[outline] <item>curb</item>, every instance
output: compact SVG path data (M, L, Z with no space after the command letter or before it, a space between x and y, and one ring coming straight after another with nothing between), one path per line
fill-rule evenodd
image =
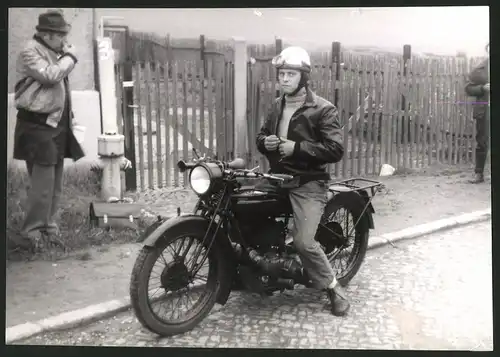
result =
M30 322L6 328L6 338L5 343L10 344L14 342L26 339L43 333L59 331L81 326L87 324L112 316L127 310L131 307L129 296L122 299L113 300L60 314L55 316L33 322ZM371 237L368 245L368 249L374 249L402 240L413 239L441 231L480 222L485 221L491 218L491 209L481 210L449 218L439 220L428 223L415 226L395 232Z
M441 231L456 228L462 226L489 220L491 217L491 208L482 210L444 219L438 220L428 223L414 226L398 231L378 236L371 237L368 244L368 249L373 249L402 240L414 239L420 237Z
M98 304L91 305L77 310L70 311L51 317L6 328L6 338L5 343L7 344L26 339L43 333L52 332L78 327L82 325L88 324L104 318L110 317L124 311L128 310L131 306L129 297L117 300L113 300Z

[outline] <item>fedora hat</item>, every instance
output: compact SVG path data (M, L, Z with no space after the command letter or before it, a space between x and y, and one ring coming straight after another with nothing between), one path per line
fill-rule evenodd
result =
M70 31L71 27L66 21L63 16L63 14L57 11L49 11L39 15L38 21L38 25L36 27L36 31L42 31L59 33L66 34Z

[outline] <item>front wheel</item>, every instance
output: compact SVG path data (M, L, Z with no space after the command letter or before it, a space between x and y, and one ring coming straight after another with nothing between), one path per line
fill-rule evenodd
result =
M212 246L204 263L200 266L207 250L207 244L202 244L205 233L204 227L197 227L193 225L186 229L174 228L166 232L155 247L144 247L137 258L131 275L130 296L133 310L140 323L148 330L161 336L170 336L184 333L191 330L205 318L214 306L225 273L222 264L224 257L216 245Z
M347 197L338 196L329 201L327 205L318 230L316 238L324 250L333 268L337 273L337 280L344 287L352 280L359 270L364 260L368 248L369 228L367 224L362 220L358 220L361 214L361 210ZM358 223L355 228L356 221Z

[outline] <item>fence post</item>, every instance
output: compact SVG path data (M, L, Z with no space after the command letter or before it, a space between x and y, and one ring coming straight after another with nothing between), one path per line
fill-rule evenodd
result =
M244 158L247 159L248 151L247 122L246 116L247 110L247 63L248 59L247 50L247 44L244 38L237 37L233 37L234 55L234 106L234 139L233 143L234 157Z
M275 51L276 55L280 54L282 52L283 48L283 42L281 38L276 38L275 43ZM280 96L280 92L279 85L275 89L276 94L275 97L279 97ZM278 70L276 70L276 77L277 81L279 81Z
M402 132L398 134L402 137L397 139L404 143L404 138L408 133L410 123L409 122L409 118L404 117L404 114L406 106L406 96L403 94L401 94L401 100L402 122ZM403 45L403 71L401 75L402 80L400 85L404 84L409 85L406 79L407 75L407 71L408 63L411 58L411 45ZM409 88L404 88L402 93L409 93ZM407 159L403 158L403 162Z
M206 48L205 37L204 35L200 35L200 54L201 60L203 65L204 73L207 73L206 52Z
M168 65L168 70L166 79L167 78L171 78L172 70L172 65L174 61L174 55L172 47L172 43L170 34L167 34L165 42L166 50L166 54Z
M132 165L132 169L125 171L125 182L126 190L137 191L137 186L135 142L134 111L134 97L133 92L134 88L133 77L133 72L132 53L130 33L128 26L125 29L125 56L123 85L124 87L124 97L123 99L125 103L124 108L124 129L128 144L125 148L125 157L130 160ZM139 79L135 85L140 85Z
M337 108L338 106L339 94L339 87L338 89L340 78L340 54L341 46L340 42L333 42L332 45L332 56L331 60L333 66L335 63L336 71L335 78L336 84L335 82L334 104Z
M276 37L275 42L276 54L279 54L283 49L283 42L281 38Z
M392 114L391 101L389 96L390 92L390 87L392 78L391 73L391 67L388 59L386 58L385 62L383 65L383 88L382 95L383 109L380 136L380 166L387 164L393 164L390 155L390 150L392 145L390 133L390 129L392 125Z
M103 129L102 133L98 138L98 154L101 158L103 165L103 172L101 193L103 199L107 201L112 198L121 198L121 189L120 166L124 153L124 136L119 134L117 128L116 86L114 55L111 38L107 37L99 37L98 42L98 51L99 55L98 59L102 122Z

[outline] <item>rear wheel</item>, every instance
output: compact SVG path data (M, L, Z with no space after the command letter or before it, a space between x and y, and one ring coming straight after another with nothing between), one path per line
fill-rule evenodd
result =
M361 210L348 199L338 197L334 197L327 205L319 227L316 239L321 245L325 252L333 268L337 274L337 279L342 286L346 286L358 272L364 260L368 245L369 233L369 229L366 222L361 221L354 227L360 216Z
M202 244L205 233L204 227L197 227L193 225L188 230L175 228L165 234L154 248L145 247L141 250L133 268L130 289L131 302L135 314L141 324L147 329L161 336L169 336L184 333L191 330L207 316L215 304L217 295L225 275L222 263L224 257L215 243L212 247L206 260L201 264L207 250L207 246ZM202 251L197 258L196 251Z

